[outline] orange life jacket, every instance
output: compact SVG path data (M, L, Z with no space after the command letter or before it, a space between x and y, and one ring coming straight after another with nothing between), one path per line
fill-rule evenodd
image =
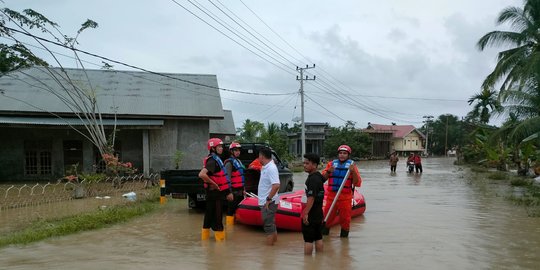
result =
M209 158L213 158L216 162L219 165L220 169L219 171L214 173L213 171L211 175L208 176L218 185L220 191L226 190L231 188L231 184L225 171L224 166L222 161L216 154L212 153L205 158L204 163L205 168L206 164ZM205 181L204 185L205 188L209 188L206 182Z

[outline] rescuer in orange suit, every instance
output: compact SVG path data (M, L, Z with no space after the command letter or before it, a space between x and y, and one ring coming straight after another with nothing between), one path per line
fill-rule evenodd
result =
M342 182L345 181L345 183L339 197L338 197L334 208L327 221L329 223L338 216L340 217L340 222L341 228L340 237L347 238L349 234L352 208L352 200L355 187L360 187L362 180L357 167L350 158L350 155L352 151L350 147L346 145L342 145L338 147L338 159L328 162L325 169L322 172L323 177L329 181L325 191L327 194L324 206L324 212L328 213L332 203L336 197L338 189L340 188ZM322 231L324 235L329 235L329 227L323 227ZM349 176L345 180L344 178L349 168L350 170Z
M248 167L248 169L252 169L254 170L261 171L262 167L262 165L258 158L257 158L251 162Z

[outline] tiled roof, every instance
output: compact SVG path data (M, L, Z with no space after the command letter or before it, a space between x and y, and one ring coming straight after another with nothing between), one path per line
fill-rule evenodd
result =
M398 138L403 138L407 136L409 134L414 131L418 133L421 137L425 136L412 125L387 125L373 124L369 124L368 129L367 127L368 132L370 130L384 132L391 132L393 133L393 137Z

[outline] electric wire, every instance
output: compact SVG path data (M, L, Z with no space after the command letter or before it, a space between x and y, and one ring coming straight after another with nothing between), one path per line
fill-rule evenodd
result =
M231 89L213 86L191 81L178 78L167 74L156 72L143 68L123 62L106 57L100 55L76 48L72 48L64 44L41 37L28 33L19 30L4 26L4 30L5 29L25 35L45 42L87 55L107 61L113 63L128 67L148 73L187 83L204 87L221 90L228 92L243 94L253 95L268 96L280 96L287 95L296 94L296 92L284 93L264 93L250 92Z
M291 71L284 68L269 60L257 53L251 49L245 46L238 41L226 34L222 31L202 18L186 7L175 0L170 0L173 2L177 5L181 7L188 12L206 24L226 37L235 43L249 51L265 61L284 71L289 74L295 74L291 72ZM212 18L214 18L204 11L199 7L192 2L193 1L188 0L191 4L200 10L208 16ZM258 47L254 47L260 51L261 51ZM245 40L247 43L250 43ZM236 33L234 34L238 36Z

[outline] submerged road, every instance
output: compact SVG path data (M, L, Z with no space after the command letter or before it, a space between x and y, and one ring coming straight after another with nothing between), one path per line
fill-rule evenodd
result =
M400 160L397 175L391 175L386 161L360 162L359 166L364 183L360 190L366 197L367 209L365 215L352 220L350 239L339 239L339 228L334 228L324 240L325 252L311 256L303 256L302 233L280 232L276 246L268 247L264 245L264 234L261 229L238 224L231 228L227 228L227 240L221 244L212 241L200 242L200 232L203 215L187 208L186 200L171 200L156 213L108 228L52 239L29 245L9 247L0 250L0 269L254 269L537 269L540 265L540 218L529 218L524 208L513 204L495 191L496 187L488 184L476 184L475 175L453 165L453 159L445 158L424 158L424 174L406 174L404 162ZM303 172L295 175L296 189L301 188L306 176Z

